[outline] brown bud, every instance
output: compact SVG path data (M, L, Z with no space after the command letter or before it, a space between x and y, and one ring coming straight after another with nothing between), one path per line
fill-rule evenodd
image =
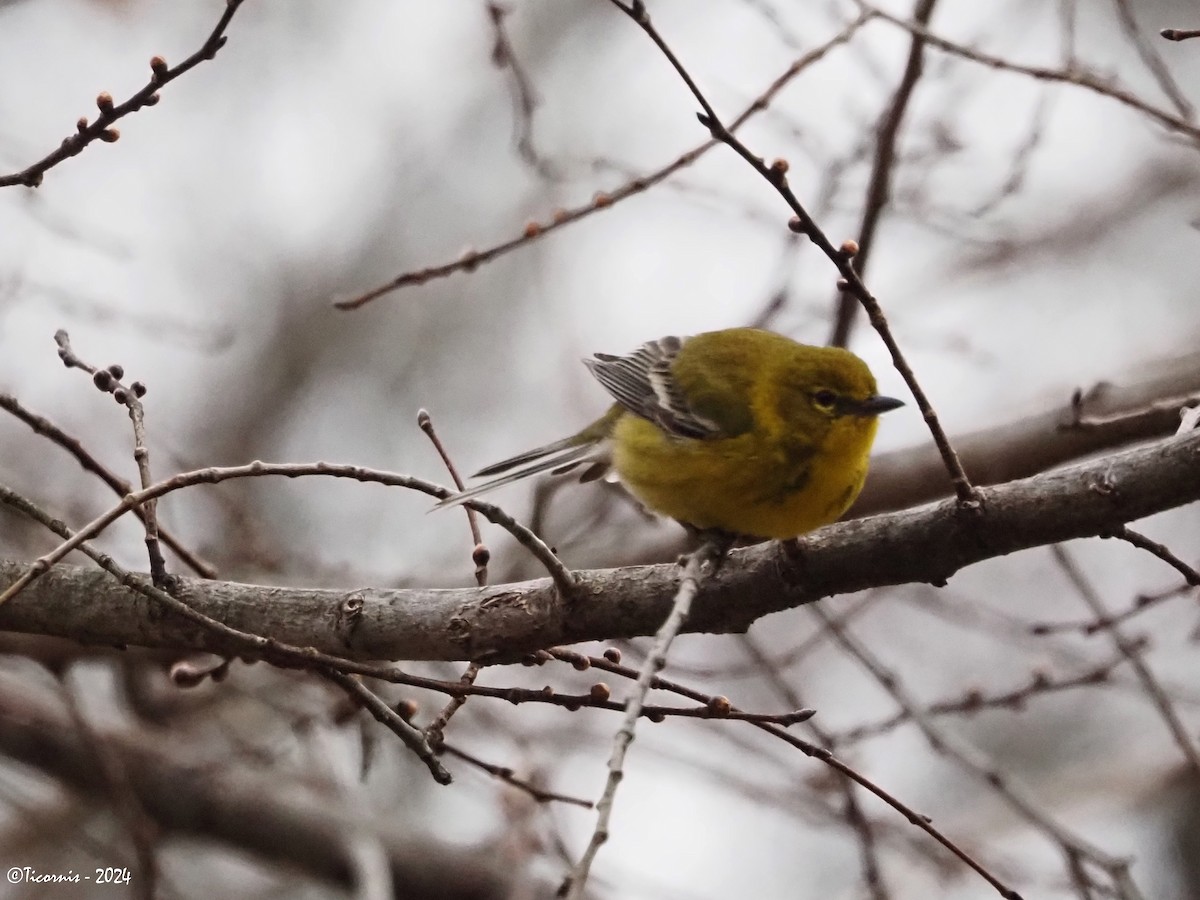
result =
M541 233L542 229L540 224L531 220L524 226L524 234L525 238L532 239L538 237Z
M597 682L590 687L589 695L593 701L602 702L609 700L611 696L611 690L604 682Z
M728 716L732 710L732 705L728 698L720 694L709 699L706 705L709 713L715 717L723 718Z
M150 61L150 66L156 79L160 79L167 74L168 66L166 61L161 55L154 55Z
M427 410L422 408L418 410L417 419L417 423L420 429L427 432L431 426L431 417Z
M490 561L490 550L485 544L479 543L474 548L472 552L472 559L474 564L478 567L486 567Z
M790 230L795 233L804 233L805 230L802 222L799 216L793 216L788 221L787 225Z
M666 717L662 711L658 710L650 710L646 712L646 718L650 721L656 723L661 723Z
M110 143L116 142L120 136L119 130L115 128L106 128L101 132L99 136L102 141Z
M602 208L610 206L612 202L611 196L603 192L597 192L593 197L593 205L597 208Z
M572 666L578 671L585 671L591 667L591 662L589 658L582 655L578 655L571 659Z
M858 242L852 239L847 239L841 244L840 251L841 254L847 257L852 257L858 254L860 250Z
M552 219L556 224L561 223L569 218L569 214L567 210L559 208L552 213Z
M788 173L789 165L786 159L778 158L771 163L771 170L780 174L780 175Z
M80 117L77 121L76 125L77 131L82 132L86 130L88 126L88 121L86 117Z
M394 708L396 713L405 721L408 722L412 720L420 710L420 705L414 700L408 698L397 703Z
M96 99L97 106L102 113L106 114L111 113L114 107L114 102L112 96L107 92L101 92Z
M192 660L180 660L173 664L169 671L169 678L174 685L183 688L194 688L203 682L208 674L207 668L198 666Z
M106 369L111 374L113 378L120 380L124 377L124 370L122 366L118 364L113 364Z
M109 371L105 370L97 370L93 376L93 381L96 387L102 391L111 392L115 386L113 377Z
M604 658L611 663L618 664L621 662L622 656L621 651L617 648L610 647L605 649L603 653Z

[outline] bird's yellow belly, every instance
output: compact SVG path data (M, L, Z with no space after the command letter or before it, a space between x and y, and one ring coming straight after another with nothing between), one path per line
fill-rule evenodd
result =
M616 424L613 434L613 466L629 490L650 509L700 529L717 529L748 536L783 539L799 535L838 519L856 498L865 478L869 451L877 423L872 419L860 420L840 434L830 434L820 447L791 446L790 450L776 442L765 443L751 433L728 439L695 440L670 437L646 420L627 414Z

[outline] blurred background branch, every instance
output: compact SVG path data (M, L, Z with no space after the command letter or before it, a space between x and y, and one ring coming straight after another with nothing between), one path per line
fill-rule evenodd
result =
M577 360L655 337L756 323L814 344L836 332L877 372L884 395L905 390L883 341L831 307L835 270L784 222L775 187L784 182L837 252L853 243L891 331L986 505L978 522L918 504L951 495L946 468L913 408L889 415L855 520L808 538L797 552L770 545L741 551L696 599L692 629L750 629L746 640L683 633L645 706L590 895L634 900L856 896L972 900L997 893L927 833L819 760L826 752L936 826L986 871L1028 898L1197 896L1194 746L1198 735L1195 478L1190 436L1159 444L1200 394L1196 85L1200 66L1185 9L1171 0L1079 4L735 0L647 2L652 21L708 103L774 182L696 129L695 100L644 34L603 0L479 0L470 3L81 0L0 6L0 377L2 479L47 521L0 509L0 554L9 580L75 530L110 509L152 459L154 477L263 459L314 460L444 482L446 464L414 422L431 408L447 460L464 472L592 421L606 402ZM156 896L547 896L587 843L618 711L679 578L671 560L684 546L678 527L643 514L617 485L548 480L495 498L544 542L426 512L428 498L371 486L253 477L191 487L159 498L160 584L212 616L345 656L472 656L498 648L527 666L346 662L355 689L215 645L96 567L58 566L0 610L0 647L0 859L39 871L124 867ZM124 411L55 360L51 336L63 327L98 372L124 366L149 387L137 461ZM149 569L143 506L94 538L94 560L136 573ZM394 732L412 728L456 777L443 788ZM521 650L586 636L606 641L521 658ZM64 142L64 127L93 97L98 114ZM945 746L987 763L987 779L955 762ZM10 884L13 897L42 896L43 884ZM74 896L110 896L107 885L77 884ZM348 313L330 300L380 297ZM1160 481L1128 480L1125 459ZM552 564L561 590L538 581Z

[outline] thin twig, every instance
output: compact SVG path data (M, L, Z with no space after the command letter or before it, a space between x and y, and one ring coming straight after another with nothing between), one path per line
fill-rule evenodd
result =
M214 28L199 50L174 67L169 67L161 56L154 56L150 62L152 76L147 84L123 103L115 104L110 94L101 93L96 100L100 115L90 124L85 117L78 120L76 133L64 139L58 148L20 172L0 177L0 187L19 185L36 187L40 185L46 171L80 152L96 140L112 143L120 137L118 130L110 126L128 114L158 103L160 89L204 61L213 59L228 39L224 32L244 0L226 0L226 7Z
M1173 553L1163 544L1156 542L1126 526L1122 526L1113 530L1111 537L1125 541L1138 548L1147 551L1175 569L1183 576L1187 585L1192 587L1200 586L1200 572L1186 563Z
M215 484L230 479L267 476L303 477L308 476L337 477L412 489L441 500L452 495L445 487L410 476L349 465L337 465L320 462L308 464L270 464L257 461L242 466L214 467L178 474L142 490L128 494L120 503L78 530L73 537L33 562L28 570L0 595L1 606L86 540L93 538L126 513L147 501L177 490L199 484ZM564 597L572 596L578 587L575 577L542 540L497 506L477 500L467 501L489 520L507 530L546 567L556 587Z
M921 705L911 696L894 673L887 669L869 648L846 628L836 624L821 604L812 604L807 608L831 633L835 641L853 658L858 661L920 729L932 749L947 756L994 791L1038 830L1060 847L1079 854L1106 872L1115 885L1132 886L1128 876L1129 860L1113 856L1072 833L1041 808L1031 792L1007 778L981 750L950 732L937 729ZM1127 900L1140 900L1140 894L1133 887L1122 895Z
M677 172L690 166L721 142L710 138L653 172L633 179L613 190L597 192L590 202L574 208L556 210L547 222L529 221L520 235L481 250L469 250L453 261L399 274L383 285L333 304L337 309L352 310L399 289L420 285L461 272L473 272L480 266L525 246L565 226L581 220L644 192ZM837 47L847 43L875 14L867 13L859 16L826 42L799 57L735 118L729 126L730 131L735 131L752 118L768 109L775 96L796 77Z
M915 88L923 73L924 39L914 34L911 39L908 58L902 77L876 130L875 151L867 189L862 220L858 232L858 251L853 262L860 277L864 278L881 217L891 201L891 181L896 165L896 152L899 132ZM834 324L829 343L840 348L848 346L851 330L861 305L857 297L848 292L839 292ZM917 0L913 15L914 21L927 26L930 22L937 0Z
M1078 631L1085 635L1092 635L1115 624L1124 622L1158 605L1167 600L1182 596L1195 588L1184 581L1183 583L1152 593L1142 593L1137 595L1132 603L1124 610L1098 618L1091 618L1081 621L1053 622L1036 622L1028 627L1030 634L1040 636L1072 631Z
M1079 68L1057 69L1047 67L1024 65L953 42L934 34L928 29L859 0L854 0L861 10L870 12L900 28L922 37L929 45L944 52L998 71L1006 71L1029 76L1036 80L1073 85L1108 98L1149 117L1168 130L1200 142L1200 127L1175 114L1152 105L1133 94L1090 72Z
M364 685L357 676L347 674L332 667L321 667L316 670L323 677L342 688L352 698L368 710L374 718L398 736L401 740L427 767L436 782L445 785L451 783L452 776L438 758L421 731L408 722L376 694Z
M184 603L160 588L136 578L105 554L99 553L83 541L77 547L123 584L196 623L234 642L239 649L252 655L272 658L276 662L284 660L313 669L340 686L370 710L376 719L391 729L424 761L436 780L443 784L450 783L450 775L436 758L421 732L406 722L355 677L340 669L349 662L236 630L193 610ZM72 538L70 530L60 520L54 519L23 497L0 484L0 502L24 514L65 538Z
M488 578L487 566L490 559L490 551L483 542L475 510L468 505L464 505L473 541L472 559L475 565L475 577L479 586L486 586ZM465 485L435 429L429 412L423 408L418 411L418 425L428 437L442 460L458 491L465 491Z
M126 407L132 424L134 437L134 455L143 491L153 483L150 470L149 451L146 442L144 408L140 398L145 394L145 386L139 381L125 387L121 380L124 376L123 368L116 364L101 370L85 362L74 353L67 331L60 329L54 335L59 357L67 368L77 368L93 376L94 385L103 392L111 394L118 403ZM155 586L164 587L167 583L166 562L161 550L157 514L157 501L152 499L138 508L143 522L151 577Z
M556 705L571 711L586 707L623 712L627 706L609 699L612 693L605 687L597 685L586 695L559 694L549 689L500 688L477 685L464 678L452 682L408 674L395 667L346 659L292 646L230 627L195 610L177 598L141 580L84 541L77 548L120 582L228 642L231 649L252 658L264 658L273 664L301 668L335 668L342 672L433 691L454 697L477 696L504 701L514 705L529 702ZM731 708L726 700L680 689L675 686L674 691L697 701L701 705L694 707L641 706L641 716L659 722L669 717L742 721L785 728L812 717L813 710L801 709L779 714L751 713ZM19 494L0 484L0 503L17 511L64 538L73 538L72 531L60 520L56 519ZM540 662L556 658L572 662L577 667L588 668L592 665L620 674L626 672L635 679L637 673L620 667L608 669L606 661L581 656L573 651L559 648L552 652L544 651L533 655L533 661ZM188 680L211 675L214 670L199 672L193 669L182 674Z
M716 568L724 551L712 543L706 543L689 557L682 573L679 587L669 615L657 633L652 650L644 661L634 688L626 703L626 715L614 738L611 756L608 764L609 772L605 787L597 806L597 820L588 846L558 891L558 895L569 900L582 900L592 864L600 848L608 840L610 819L617 789L624 776L624 762L627 750L634 738L634 733L641 709L655 677L665 664L668 651L689 613L692 602L699 592L706 562Z
M1146 37L1139 26L1129 0L1114 0L1118 21L1146 67L1150 72L1162 91L1172 103L1179 115L1191 121L1195 121L1195 111L1174 79L1156 48Z
M761 722L751 722L754 727L771 735L848 778L874 795L947 850L995 888L1007 900L1020 900L1020 895L1010 889L970 854L934 826L929 816L920 813L834 755L831 751L807 741L775 725ZM557 658L572 662L581 658L587 660L591 666L620 675L630 680L636 680L640 673L608 658L585 657L575 651L559 647L545 651ZM651 688L668 691L710 706L717 698L657 675L652 681Z
M437 716L424 730L425 739L436 749L444 745L444 730L452 717L466 702L469 694L465 691L452 697ZM481 668L476 662L470 662L459 680L464 687L473 686Z
M1124 655L1119 654L1089 670L1075 675L1054 677L1041 670L1034 671L1027 684L1004 692L988 694L976 688L968 691L962 696L935 702L925 707L922 714L931 717L959 714L971 715L984 710L1007 709L1020 710L1033 698L1059 692L1104 684L1115 670L1127 661ZM860 724L836 735L838 743L851 743L889 732L912 719L907 710L901 709L887 719Z
M529 782L517 777L511 768L489 763L461 749L448 744L442 744L441 751L455 757L479 769L513 787L527 794L539 803L560 802L592 810L595 804L588 800L541 789Z
M928 427L948 472L960 503L975 508L978 504L978 496L941 425L933 408L893 335L877 299L867 288L853 266L853 249L847 245L840 249L835 247L788 186L786 161L778 160L769 165L756 155L723 124L712 105L662 36L652 24L643 2L636 0L627 6L619 0L608 1L631 18L650 38L684 82L704 111L697 116L714 138L727 145L739 155L777 191L795 214L788 224L792 231L806 235L837 268L843 278L838 288L853 295L863 306L871 323L888 349L895 367L907 384Z
M511 74L517 152L522 159L544 176L552 177L556 174L550 162L539 154L533 140L533 125L538 99L531 80L518 59L507 31L505 20L512 10L508 5L490 0L485 5L493 37L491 60L496 67Z
M888 900L890 893L883 879L878 843L873 827L861 808L853 780L844 775L839 775L837 782L842 792L844 818L858 839L863 870L863 879L872 900ZM788 704L794 706L802 705L800 696L786 680L762 647L750 634L740 635L740 642L777 694ZM832 734L815 721L810 721L807 725L817 739L832 752L836 751L837 742Z
M45 437L72 455L85 471L92 472L121 498L133 490L132 484L118 476L96 459L84 446L81 441L61 429L43 416L31 412L12 396L7 394L0 394L0 407L25 423L36 433ZM216 567L191 551L160 522L158 526L159 537L179 557L182 562L201 577L212 579L217 577L219 573ZM145 522L145 510L139 506L132 512Z
M1105 627L1118 651L1128 660L1152 705L1158 710L1159 714L1195 775L1200 776L1200 755L1185 726L1167 695L1144 659L1139 643L1125 634L1117 623ZM1108 617L1108 610L1095 588L1075 560L1062 545L1054 545L1051 549L1055 560L1084 602L1098 619Z
M1128 608L1118 613L1110 613L1081 622L1042 622L1033 624L1029 629L1031 634L1044 635L1067 631L1079 631L1089 635L1126 621L1166 601L1183 595L1200 585L1200 572L1180 559L1165 546L1125 526L1120 526L1103 536L1122 540L1157 557L1174 568L1184 577L1184 582L1158 592L1139 594Z

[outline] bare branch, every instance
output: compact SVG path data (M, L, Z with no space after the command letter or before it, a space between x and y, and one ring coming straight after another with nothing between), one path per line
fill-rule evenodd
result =
M721 547L711 543L706 543L687 559L669 615L658 630L652 650L643 662L633 691L627 700L624 719L615 736L608 765L609 771L604 790L596 806L597 814L595 826L587 847L560 889L559 895L571 900L580 900L587 896L586 888L591 866L601 846L608 840L611 815L617 789L624 777L624 762L627 751L634 738L635 728L647 695L657 674L664 667L670 647L688 618L692 605L701 588L702 578L715 573L727 551L727 546Z
M91 472L103 481L113 492L122 497L133 490L132 484L116 475L99 461L86 449L81 441L64 431L49 420L29 410L9 394L0 394L0 407L29 426L36 433L43 436L72 455L85 471ZM159 522L159 534L163 541L184 563L201 577L215 578L219 572L213 565L195 554ZM133 511L144 523L146 512L140 506Z
M377 695L363 684L358 677L346 674L331 667L318 669L321 675L344 690L356 702L367 710L378 721L398 736L402 741L426 766L436 781L443 785L451 783L451 775L434 753L423 733L408 722Z
M1150 445L981 491L980 508L966 511L952 501L838 524L807 535L796 547L772 543L734 552L696 602L685 630L704 632L742 631L760 616L842 593L907 582L943 583L959 569L982 560L1075 538L1113 534L1124 523L1200 500L1200 432L1193 432ZM496 660L563 643L653 634L666 616L678 583L675 565L578 572L575 595L587 601L564 600L549 579L458 590L313 589L266 587L180 578L179 595L193 614L208 614L243 632L356 659ZM102 572L57 565L0 608L0 629L63 636L90 642L228 651L228 637L171 616L147 616L146 601ZM256 466L203 470L164 484L158 490L252 474L313 472L313 468ZM0 562L0 584L11 586L28 571L29 563Z
M411 829L397 829L393 817L384 819L360 807L351 808L301 778L284 786L279 770L215 764L197 757L195 745L166 740L161 732L134 729L102 733L109 752L119 759L139 804L163 829L214 838L238 850L292 865L313 876L350 887L354 869L348 837L367 829L383 843L394 880L414 896L434 896L448 900L501 900L508 897L511 878L490 848L452 849L414 836ZM28 684L0 680L0 753L51 774L86 794L103 797L109 785L85 739L72 727L69 714L30 691Z
M912 95L923 73L924 39L915 33L911 39L908 58L900 81L876 130L875 149L858 236L859 249L853 264L861 277L865 273L875 241L878 226L884 212L891 201L891 183L896 165L896 151L899 132ZM857 298L849 292L840 292L835 307L834 325L829 343L833 346L847 347L857 311L862 307ZM913 20L924 26L929 25L937 0L917 0Z
M111 126L120 119L147 106L158 104L160 89L204 61L213 59L227 41L226 29L244 0L226 0L226 7L216 25L200 49L175 67L169 67L162 57L156 56L151 59L152 76L147 84L123 103L116 104L108 93L101 93L96 100L100 115L90 124L85 117L78 120L76 133L64 139L58 148L20 172L0 177L0 187L19 185L36 187L40 185L46 171L81 152L96 140L112 143L119 139L119 131Z
M618 0L609 1L631 18L653 42L682 80L703 110L697 117L714 138L727 145L750 165L782 198L794 214L788 225L793 232L807 236L835 266L842 277L838 284L839 289L854 296L863 307L872 325L889 351L894 365L912 394L944 462L959 501L965 504L977 504L978 497L938 419L937 415L891 331L878 299L870 292L856 271L852 261L859 247L853 242L846 242L839 248L835 247L789 186L787 178L788 164L780 158L769 165L756 155L724 124L688 70L652 23L644 4L636 1L627 6Z
M710 138L666 165L646 175L637 177L615 189L596 193L591 202L569 209L556 210L547 222L529 221L520 235L482 250L469 250L453 261L403 273L373 289L333 304L338 309L353 310L393 291L460 273L472 272L480 266L530 244L548 234L600 211L609 208L658 184L677 172L690 166L698 159L721 142ZM798 58L731 122L728 129L735 131L748 120L767 109L777 94L797 76L836 48L848 42L873 15L867 14L858 17L832 38Z
M945 52L999 71L1007 71L1028 76L1040 81L1074 85L1099 95L1109 98L1150 118L1166 129L1200 142L1200 127L1187 119L1149 103L1127 90L1104 80L1094 73L1078 68L1058 69L1020 64L955 43L930 32L927 28L867 4L861 0L855 0L858 6L897 26L922 37L929 45Z
M1177 711L1143 657L1142 648L1138 641L1126 635L1119 624L1113 623L1104 627L1117 650L1128 660L1149 700L1158 712L1194 774L1200 776L1200 755ZM1051 548L1055 559L1071 584L1097 619L1109 618L1108 610L1100 596L1081 568L1066 549L1057 545Z
M1177 433L1180 408L1200 393L1200 356L1193 355L1149 367L1160 373L1125 385L1100 383L1087 390L1080 389L1062 407L954 438L954 444L973 483L981 485L997 484L1029 476L1098 452ZM941 457L927 444L874 456L862 495L850 512L853 516L908 507L948 495Z

